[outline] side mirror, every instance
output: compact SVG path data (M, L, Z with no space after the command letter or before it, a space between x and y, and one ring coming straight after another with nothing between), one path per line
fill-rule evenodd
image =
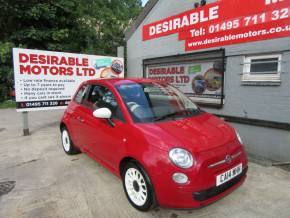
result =
M112 115L112 112L107 108L98 108L100 109L96 109L93 113L93 116L97 118L106 119L110 119Z
M112 121L111 116L112 118L112 113L110 109L106 108L98 108L100 109L96 109L93 113L93 115L95 118L106 119L107 119L108 122L111 127L115 127L115 123Z

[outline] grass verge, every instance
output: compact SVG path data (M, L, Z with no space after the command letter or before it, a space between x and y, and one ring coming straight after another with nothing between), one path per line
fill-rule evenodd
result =
M3 102L0 102L0 109L15 108L16 108L16 104L15 101L9 100L7 100Z

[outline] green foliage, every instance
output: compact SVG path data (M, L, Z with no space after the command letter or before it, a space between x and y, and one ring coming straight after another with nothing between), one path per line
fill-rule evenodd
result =
M16 108L16 104L15 101L9 100L5 100L7 101L0 102L0 109L12 108Z
M9 93L9 87L11 87L13 83L13 79L12 62L12 49L14 45L13 43L9 42L0 42L0 102L4 101L8 95Z
M140 13L141 7L141 0L0 0L0 102L7 94L12 84L12 47L18 47L58 51L84 53L103 55L116 55L116 48L125 44L124 39L124 31L132 20Z

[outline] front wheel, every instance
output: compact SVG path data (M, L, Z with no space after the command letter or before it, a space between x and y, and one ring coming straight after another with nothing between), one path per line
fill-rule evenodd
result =
M141 211L147 211L154 208L156 206L156 202L152 184L148 175L142 167L136 163L130 162L125 166L125 167L122 173L123 187L126 195L131 205L135 208Z

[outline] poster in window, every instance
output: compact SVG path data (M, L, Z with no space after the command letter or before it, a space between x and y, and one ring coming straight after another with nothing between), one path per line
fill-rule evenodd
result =
M146 66L146 77L158 80L167 82L174 86L198 103L205 104L218 105L222 105L223 87L223 79L224 73L223 66L223 62L220 58L215 60L205 61L186 63L174 63L170 64L154 65L150 65Z

